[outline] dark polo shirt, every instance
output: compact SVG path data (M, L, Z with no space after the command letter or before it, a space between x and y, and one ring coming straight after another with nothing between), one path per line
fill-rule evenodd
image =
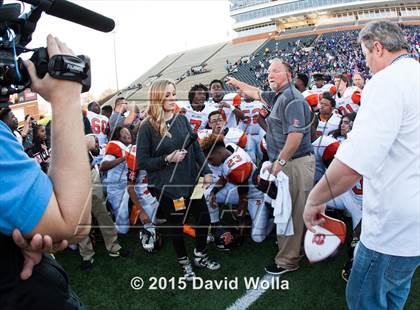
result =
M300 92L292 85L285 85L278 93L272 92L261 92L262 97L271 107L271 113L266 119L268 130L266 136L267 148L268 156L270 161L275 161L283 148L285 144L288 134L292 132L300 132L304 134L300 146L292 157L298 157L313 151L311 140L310 130L312 118L309 106Z

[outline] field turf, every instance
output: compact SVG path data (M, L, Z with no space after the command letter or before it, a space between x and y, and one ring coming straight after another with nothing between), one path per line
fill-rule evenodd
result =
M219 261L223 265L219 271L195 270L198 277L205 279L231 280L238 276L238 290L193 290L190 283L186 289L147 290L149 277L179 277L181 272L175 260L175 254L171 243L165 239L164 248L156 254L147 254L140 248L136 231L131 231L127 236L120 236L120 243L132 252L129 258L115 258L109 257L102 242L97 242L94 268L88 275L80 270L81 259L78 252L65 251L56 255L57 260L63 265L69 275L71 285L88 309L225 309L246 293L243 277L261 277L265 275L264 266L272 261L276 253L275 237L271 235L263 243L257 244L247 238L243 245L228 253L217 251L212 243L209 248L211 256ZM335 309L346 309L345 296L345 283L341 278L340 271L346 259L346 249L341 249L338 255L321 263L311 265L304 258L298 271L282 275L281 280L286 279L289 283L289 290L269 289L248 309L320 309L324 310ZM420 309L420 272L418 269L413 280L411 292L405 309ZM136 276L141 276L145 281L145 286L140 290L131 289L130 280ZM191 258L194 243L191 237L186 236L188 250Z

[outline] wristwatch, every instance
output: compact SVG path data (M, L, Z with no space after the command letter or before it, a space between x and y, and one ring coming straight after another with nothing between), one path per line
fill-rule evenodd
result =
M282 167L286 165L287 161L283 159L277 159L278 163L279 161L280 166L282 166Z

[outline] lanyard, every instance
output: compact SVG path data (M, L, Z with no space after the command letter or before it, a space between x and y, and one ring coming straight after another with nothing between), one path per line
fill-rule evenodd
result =
M394 59L391 63L391 65L393 64L399 60L407 58L412 58L411 54L403 54L399 56Z

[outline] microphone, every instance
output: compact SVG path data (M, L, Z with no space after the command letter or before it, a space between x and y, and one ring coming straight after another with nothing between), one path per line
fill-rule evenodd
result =
M90 10L68 1L64 0L23 0L21 1L26 2L36 6L40 5L45 12L50 15L69 21L103 32L109 32L113 30L115 26L115 22L111 19L95 12Z
M194 132L193 131L190 135L189 140L185 146L184 149L187 150L193 143L197 141L198 137L198 134Z

